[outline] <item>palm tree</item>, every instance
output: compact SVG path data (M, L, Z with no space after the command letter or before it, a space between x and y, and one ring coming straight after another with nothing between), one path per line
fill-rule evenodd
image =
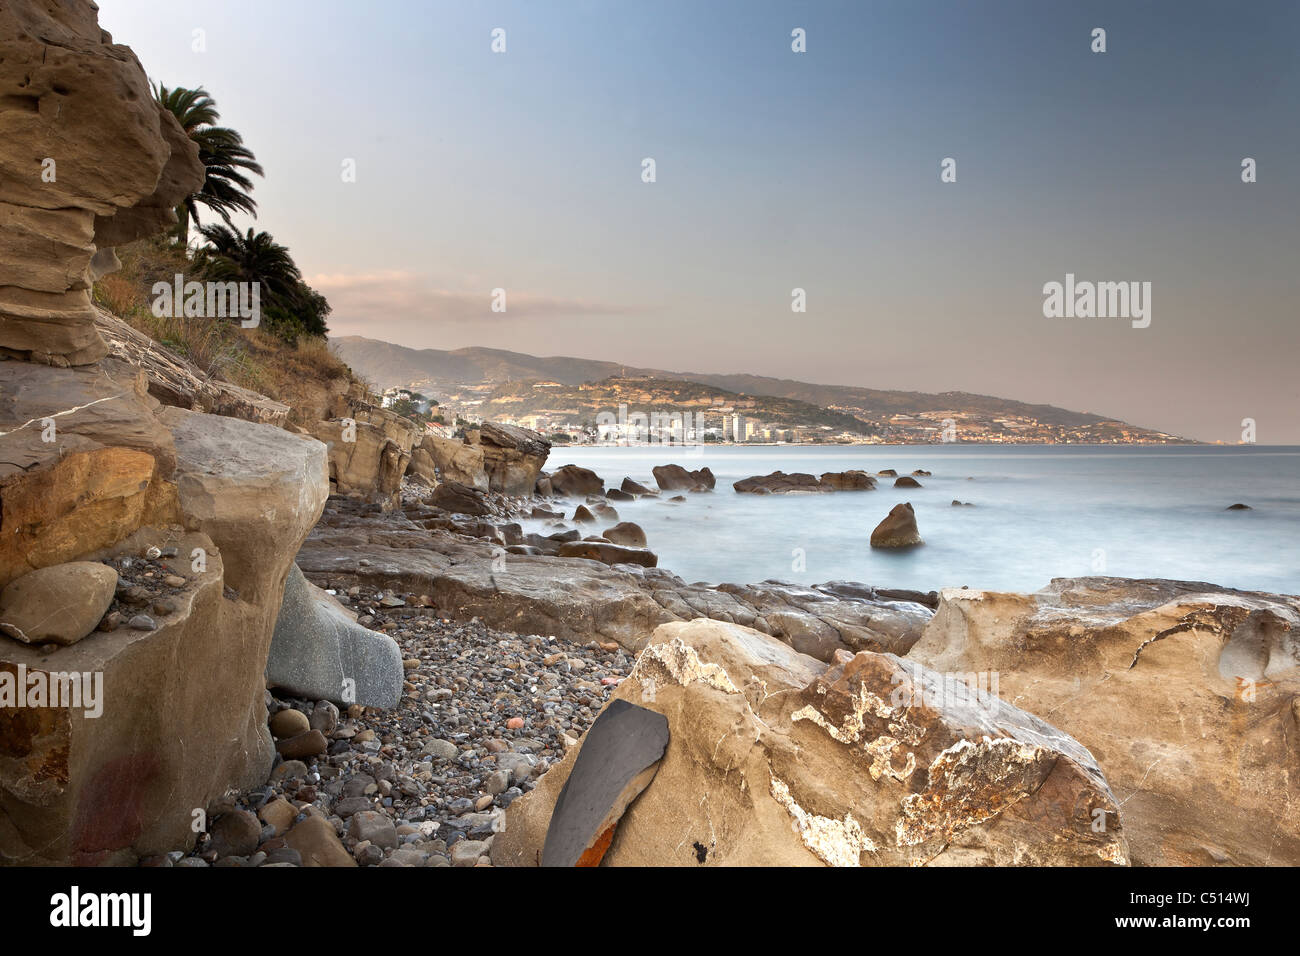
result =
M286 247L276 242L270 234L249 229L242 235L226 225L213 224L199 227L208 244L197 250L194 263L211 280L259 283L261 300L268 327L292 342L301 333L323 337L329 331L324 321L330 310L328 302L302 280L301 273Z
M256 233L250 227L243 236L227 225L215 224L200 227L200 232L209 244L199 249L195 261L209 278L220 281L260 282L263 301L285 303L296 301L302 281L301 273L286 247L276 242L270 234L264 231Z
M205 181L199 192L189 196L177 210L178 220L177 235L183 245L188 243L190 220L199 225L198 205L203 205L217 214L230 226L232 212L244 212L256 217L256 204L249 194L254 184L241 170L263 176L263 169L255 160L254 154L244 146L241 135L232 129L216 125L220 117L215 102L205 89L168 88L159 83L154 90L158 103L174 115L190 138L198 145L200 158L206 169Z

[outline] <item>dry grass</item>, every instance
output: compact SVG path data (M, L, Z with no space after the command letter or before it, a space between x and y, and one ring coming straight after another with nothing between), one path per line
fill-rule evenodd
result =
M292 420L302 423L320 416L323 397L337 388L336 380L353 381L351 370L330 348L326 340L303 336L293 345L262 329L244 329L235 321L154 316L151 309L153 284L160 281L171 282L178 272L189 278L193 268L185 252L160 239L146 239L117 249L123 268L96 281L93 292L96 303L193 363L205 376L249 388L293 407Z

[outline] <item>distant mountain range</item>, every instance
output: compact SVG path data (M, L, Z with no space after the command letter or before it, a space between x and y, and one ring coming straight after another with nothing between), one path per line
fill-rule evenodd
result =
M816 384L756 375L685 372L637 367L613 362L567 357L540 357L504 350L476 347L452 350L414 349L360 336L347 336L330 339L335 349L356 373L380 388L425 383L464 385L521 381L550 381L570 386L617 377L651 377L691 382L746 395L789 399L851 414L874 422L896 415L917 415L939 411L967 412L997 418L1020 418L1065 428L1084 428L1114 419L1055 407L963 392L931 393ZM1132 431L1154 436L1161 434L1127 425Z

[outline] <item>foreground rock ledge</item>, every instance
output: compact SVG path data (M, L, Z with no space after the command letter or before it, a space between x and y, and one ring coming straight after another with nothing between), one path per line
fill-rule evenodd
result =
M1034 595L955 589L943 590L939 610L908 657L945 672L998 672L1001 696L1050 719L1091 749L1123 802L1125 827L1137 865L1300 865L1300 747L1300 598L1233 590L1202 583L1094 577L1056 580Z
M662 713L669 719L670 741L655 779L620 818L602 865L1124 865L1128 851L1115 800L1089 751L1061 731L1002 701L942 693L942 676L887 654L841 652L829 667L747 627L699 621L661 626L614 697ZM506 829L493 840L492 858L495 865L537 865L555 802L580 751L575 747L530 793L510 806Z

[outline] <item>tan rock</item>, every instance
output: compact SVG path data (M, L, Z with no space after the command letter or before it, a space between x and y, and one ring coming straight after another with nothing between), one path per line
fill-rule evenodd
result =
M939 670L998 674L1002 697L1043 715L1091 749L1123 803L1124 821L1135 865L1300 865L1300 802L1294 785L1300 774L1294 701L1300 693L1300 600L1294 597L1235 591L1199 584L1107 578L1059 579L1033 596L958 589L944 590L938 612L908 656Z
M302 854L303 867L356 867L356 862L346 850L330 822L320 817L309 816L288 831L284 838L286 845Z
M75 643L93 632L112 602L118 577L113 568L98 562L70 562L33 571L9 583L0 594L0 632L28 644L53 643L66 646Z
M1001 700L950 692L942 676L888 654L841 654L830 668L755 630L716 622L696 622L662 625L614 696L668 716L670 739L657 775L620 820L602 865L1110 865L1127 863L1127 850L1116 801L1088 751L1059 730ZM535 790L509 805L505 830L495 836L491 856L495 865L536 865L553 807L581 748L577 747L542 777Z
M902 548L923 544L916 521L913 506L909 503L900 503L893 508L871 533L870 544L872 548Z

